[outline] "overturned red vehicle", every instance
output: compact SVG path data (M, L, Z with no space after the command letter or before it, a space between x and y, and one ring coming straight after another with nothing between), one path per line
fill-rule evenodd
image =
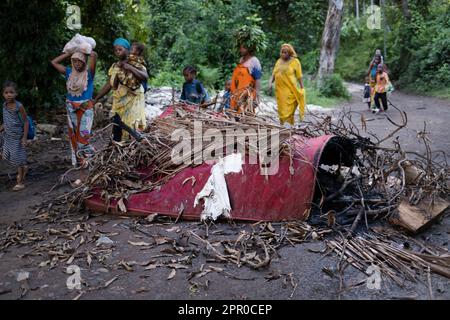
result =
M279 160L279 169L275 175L263 175L260 171L260 165L244 163L240 172L226 174L225 179L231 207L230 217L235 220L254 221L274 221L307 220L312 206L313 197L317 187L316 183L318 167L322 164L331 165L340 163L350 165L353 158L353 153L350 141L345 138L329 135L312 138L308 138L298 135L293 135L291 146L293 152L292 156L282 155ZM85 200L85 205L92 211L122 215L143 216L155 213L162 215L191 220L200 220L203 208L200 204L194 207L195 198L205 185L211 174L212 164L204 163L198 166L186 168L177 174L158 189L131 195L125 202L127 210L125 214L119 210L117 201L112 200L108 205L97 193ZM185 183L190 180L196 183Z

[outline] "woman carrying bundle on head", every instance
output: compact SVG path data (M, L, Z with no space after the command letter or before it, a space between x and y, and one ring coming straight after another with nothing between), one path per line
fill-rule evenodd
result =
M233 72L231 82L231 90L230 109L238 114L247 113L253 114L259 103L260 97L260 86L262 75L262 69L260 61L255 55L258 50L263 50L266 46L266 42L264 34L259 28L244 26L237 30L235 34L236 42L240 56L239 62ZM252 32L251 28L255 29Z
M89 54L89 64L86 56L83 52L66 53L62 54L51 61L51 63L55 69L65 76L67 92L66 99L66 104L68 127L68 131L71 147L71 153L72 165L77 166L82 166L86 158L90 156L95 152L89 142L92 132L93 116L94 118L92 95L93 97L95 71L96 67L97 54L93 51ZM71 66L65 66L60 63L70 57Z

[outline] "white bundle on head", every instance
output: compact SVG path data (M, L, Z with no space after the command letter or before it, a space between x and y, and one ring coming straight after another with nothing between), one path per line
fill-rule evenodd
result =
M76 34L65 46L63 50L64 53L68 53L81 52L85 54L91 54L92 50L96 48L96 42L93 38L84 36L79 34Z

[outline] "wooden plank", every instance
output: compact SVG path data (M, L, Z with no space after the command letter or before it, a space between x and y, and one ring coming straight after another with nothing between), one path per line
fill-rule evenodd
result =
M417 206L411 206L407 200L403 200L398 207L398 212L390 218L390 222L396 225L398 225L414 233L416 233L430 225L449 207L450 203L442 198L437 198L432 206L431 199L427 198L420 202Z

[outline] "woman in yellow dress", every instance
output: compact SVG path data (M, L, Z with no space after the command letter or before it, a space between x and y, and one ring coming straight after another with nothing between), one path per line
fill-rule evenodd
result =
M302 71L300 62L294 49L290 44L282 44L280 52L280 57L276 63L269 84L269 92L272 92L272 86L275 81L275 90L280 121L282 125L286 122L293 127L294 124L294 116L297 106L300 108L300 119L303 120L305 107L305 92L302 77Z
M111 111L115 114L113 118L114 123L119 124L113 127L113 139L120 142L122 138L122 129L126 130L139 140L140 137L138 133L130 129L137 129L144 130L146 125L145 108L145 101L144 90L142 85L136 89L127 82L130 73L138 81L142 82L148 80L148 75L145 67L139 69L128 63L128 58L131 45L126 39L120 38L115 40L114 45L114 52L119 61L113 64L110 68L108 72L109 79L107 84L101 89L95 100L95 102L112 90L113 92L113 102Z

